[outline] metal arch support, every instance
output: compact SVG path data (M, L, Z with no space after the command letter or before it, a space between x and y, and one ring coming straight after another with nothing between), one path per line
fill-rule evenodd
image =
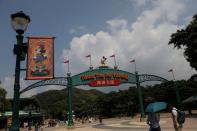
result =
M153 75L145 74L138 75L138 72L136 72L136 83L138 90L139 103L140 103L141 116L140 121L143 121L145 117L144 107L143 100L142 90L140 84L140 83L148 81L160 81L164 82L169 81L161 77Z
M67 77L56 77L56 78L48 80L42 80L35 83L31 85L20 91L20 95L21 94L25 92L28 91L37 87L48 85L54 85L67 86Z
M158 76L154 75L145 74L141 74L140 76L139 74L139 81L140 83L148 81L156 81L167 82L168 80Z

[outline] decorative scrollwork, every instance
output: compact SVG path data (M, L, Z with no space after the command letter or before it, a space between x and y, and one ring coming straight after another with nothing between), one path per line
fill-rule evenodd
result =
M20 94L21 94L27 91L40 86L50 85L54 85L67 86L67 78L65 77L58 77L53 79L47 80L43 80L35 83L27 87L21 91L20 90Z

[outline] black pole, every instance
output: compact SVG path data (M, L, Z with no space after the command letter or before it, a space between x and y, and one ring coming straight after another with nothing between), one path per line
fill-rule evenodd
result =
M16 53L16 59L15 74L14 90L13 106L12 111L13 109L13 115L12 120L13 124L12 127L12 131L19 131L19 127L20 129L19 124L20 126L19 119L19 104L20 100L19 102L20 96L19 92L20 88L20 58L22 50L23 49L19 48L18 49ZM20 34L19 34L16 36L17 40L17 46L21 46L23 42L23 36Z
M182 109L181 100L180 96L179 89L175 81L174 82L175 90L177 102L178 109Z

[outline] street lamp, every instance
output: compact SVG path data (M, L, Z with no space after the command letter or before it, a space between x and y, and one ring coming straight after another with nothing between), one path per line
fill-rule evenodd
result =
M22 35L27 29L27 27L30 22L30 17L25 14L21 11L13 14L11 14L11 21L12 27L16 32L17 34Z
M16 34L17 43L18 44L14 45L14 49L13 51L16 56L15 76L14 89L13 107L12 110L13 110L12 125L12 131L19 131L19 100L20 96L19 92L20 88L20 61L26 60L25 59L25 55L27 51L27 48L26 44L23 43L23 38L22 34L26 31L27 27L30 22L30 17L25 14L21 11L13 14L11 14L11 20L12 28L16 31L17 35Z

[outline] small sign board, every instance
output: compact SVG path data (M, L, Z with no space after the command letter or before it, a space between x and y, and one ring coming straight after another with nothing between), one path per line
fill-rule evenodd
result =
M118 80L94 80L89 83L89 86L94 87L107 86L119 86L121 83L121 81L117 79Z

